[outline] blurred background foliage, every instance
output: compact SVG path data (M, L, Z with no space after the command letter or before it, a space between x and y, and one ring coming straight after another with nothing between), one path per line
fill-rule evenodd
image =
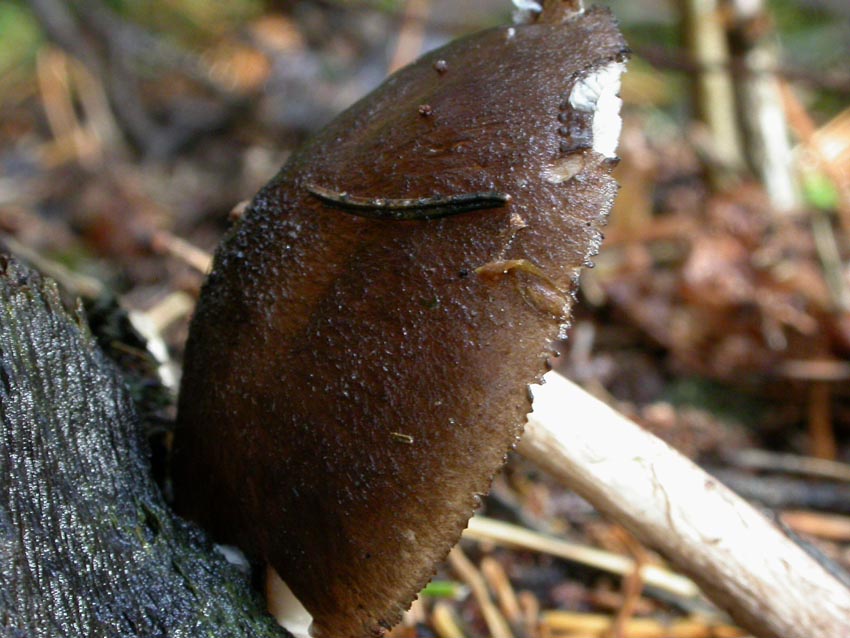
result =
M581 303L557 367L699 461L718 469L734 488L775 508L850 514L845 482L784 475L779 457L768 457L756 471L745 453L757 449L844 464L850 460L850 5L845 0L609 0L635 53L623 82L624 124L617 174L621 189L596 266L582 275ZM0 243L91 303L114 295L179 362L191 311L216 243L249 198L277 172L292 150L347 106L379 84L389 72L456 36L512 20L509 0L0 0ZM489 507L513 511L520 520L626 550L588 509L514 460L496 484ZM517 583L533 592L539 609L618 609L617 583L575 582L563 565L516 554L500 557ZM850 565L850 530L820 543L843 566ZM684 613L676 604L643 598L641 614ZM172 416L167 407L150 431L167 432ZM808 533L818 529L818 518L807 518Z
M511 20L513 9L508 0L318 0L314 1L250 0L4 0L0 5L0 227L7 244L92 279L87 291L103 286L146 308L176 290L195 296L206 256L227 226L231 207L247 199L276 172L293 148L399 66L455 36ZM850 5L841 0L609 0L635 53L623 85L625 123L618 174L622 190L596 270L585 275L582 310L600 334L612 325L638 334L629 346L656 360L657 384L624 369L604 383L629 390L620 398L635 398L636 386L663 388L667 377L695 376L735 383L740 373L774 376L783 362L816 355L837 365L850 351L848 260L850 133ZM179 356L186 320L173 325L170 343ZM194 261L174 256L177 245L196 251Z
M622 188L596 268L584 275L578 325L594 327L593 354L590 368L598 381L620 399L642 401L680 396L678 382L716 396L717 388L701 379L739 386L742 378L797 383L780 420L804 425L808 387L796 365L810 359L828 370L805 374L850 379L842 361L850 354L850 246L847 232L850 227L850 4L837 0L609 0L635 53L623 83L624 127L617 175ZM251 197L277 170L297 145L399 66L460 34L510 21L514 9L507 0L231 0L4 0L0 5L0 229L8 248L42 260L41 267L68 269L69 282L90 295L108 289L139 308L155 307L176 292L195 298L209 254L228 225L233 206ZM850 407L836 387L827 402L832 421L850 426ZM186 314L169 324L168 341L178 359L186 329ZM573 338L564 347L573 353L582 339Z

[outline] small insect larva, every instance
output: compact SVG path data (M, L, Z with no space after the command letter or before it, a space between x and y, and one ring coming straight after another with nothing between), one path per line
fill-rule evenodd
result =
M475 210L504 207L510 200L510 195L496 191L484 191L444 196L440 195L430 197L397 199L380 197L363 197L326 188L313 183L308 183L305 188L313 195L328 205L355 215L374 219L403 221L435 219L459 214Z
M390 432L391 436L395 441L406 444L411 445L414 443L414 438L408 434L397 432Z

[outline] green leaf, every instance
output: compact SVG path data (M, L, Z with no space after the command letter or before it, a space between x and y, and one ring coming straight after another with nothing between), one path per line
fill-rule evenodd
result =
M0 75L18 69L22 66L29 66L33 63L37 49L43 40L42 33L34 17L26 7L17 2L0 2Z
M467 588L462 584L454 581L434 580L427 584L420 594L425 597L457 600L463 598L468 592Z
M812 171L804 174L802 182L803 186L803 194L807 203L821 210L835 210L838 205L840 196L837 188L833 182L828 176L821 172Z

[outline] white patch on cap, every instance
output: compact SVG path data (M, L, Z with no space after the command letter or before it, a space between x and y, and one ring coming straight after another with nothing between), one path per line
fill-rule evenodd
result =
M513 14L513 21L517 24L527 24L533 21L535 14L539 14L542 10L542 7L540 3L533 0L512 0L515 7Z
M542 6L540 3L533 0L513 0L513 3L516 8L520 10L525 10L532 11L538 13L542 11Z
M570 104L576 111L593 112L592 130L593 138L593 150L609 158L616 158L616 151L622 126L622 121L619 115L622 102L618 95L621 84L621 76L625 69L625 64L620 62L612 62L578 81L574 86L569 97Z

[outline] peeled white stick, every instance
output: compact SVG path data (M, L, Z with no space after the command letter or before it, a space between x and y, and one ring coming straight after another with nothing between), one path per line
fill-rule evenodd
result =
M533 410L518 448L521 453L655 549L695 580L712 600L731 614L745 628L760 638L850 638L850 591L758 511L676 451L559 374L550 371L543 386L533 386Z

